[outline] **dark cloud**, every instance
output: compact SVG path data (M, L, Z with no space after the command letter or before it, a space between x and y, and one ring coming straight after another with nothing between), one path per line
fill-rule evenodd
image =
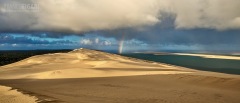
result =
M123 35L126 40L135 39L145 42L149 44L161 44L165 45L167 44L176 45L174 44L181 45L193 45L197 44L202 45L219 45L226 44L234 46L240 46L240 30L228 30L220 31L213 29L206 29L202 28L186 30L187 29L176 29L174 28L174 24L176 16L173 14L164 14L166 15L162 18L162 22L150 27L149 26L142 29L128 29L130 28L107 31L102 31L98 34L105 36L106 37L113 37L117 39L121 39Z
M164 13L171 13L175 15L176 19L174 22L174 27L180 29L192 29L201 28L221 30L238 29L240 28L240 15L239 8L240 1L236 0L180 0L182 1L176 0L113 0L115 1L107 0L103 0L99 1L93 0L0 0L0 31L4 31L8 32L15 31L39 31L46 32L44 31L57 32L70 32L79 33L98 30L111 30L123 28L140 28L143 26L151 26L157 23L161 23L164 25L163 21L164 17ZM35 5L37 11L27 8L23 8L18 5ZM7 5L14 5L15 6L9 6ZM121 5L118 4L125 4Z
M188 46L197 45L201 45L203 49L204 48L208 49L215 48L219 48L228 49L230 45L233 48L235 48L240 47L240 30L228 30L220 31L213 29L197 28L199 29L175 29L175 25L176 15L173 13L163 13L161 19L161 23L157 23L156 25L141 27L143 28L124 28L112 30L92 31L79 34L70 32L69 33L65 32L66 33L58 32L23 32L18 34L23 34L27 36L32 36L42 38L63 38L63 37L72 35L86 37L90 37L97 38L95 37L115 38L116 40L120 40L123 38L126 40L130 40L135 39L143 42L150 45L150 46L157 45L184 45ZM1 43L8 42L16 43L20 43L25 41L27 43L49 43L49 41L38 41L40 40L33 41L33 40L26 37L22 37L22 38L13 39L9 40L1 40ZM65 42L63 41L58 41L61 42Z
M66 36L75 35L84 37L94 35L101 37L110 38L130 40L135 39L147 44L150 46L159 45L184 45L186 46L199 45L203 48L209 49L218 48L228 49L229 47L234 48L240 48L240 17L239 6L240 2L236 0L213 0L215 1L207 0L180 0L120 0L113 1L105 0L100 1L90 0L83 0L79 1L71 0L50 0L46 1L38 0L0 0L0 32L7 35L0 35L0 43L2 44L6 43L13 44L41 44L74 43L71 41L66 41L62 40L56 41L43 40L46 38L63 38ZM14 4L12 3L23 4L38 4L40 11L36 12L29 11L27 12L5 12L10 8L4 8L4 4ZM7 33L13 33L26 36L18 37L13 37ZM43 39L32 39L28 37L37 37ZM125 3L125 6L119 5L121 3ZM222 6L224 3L224 9Z

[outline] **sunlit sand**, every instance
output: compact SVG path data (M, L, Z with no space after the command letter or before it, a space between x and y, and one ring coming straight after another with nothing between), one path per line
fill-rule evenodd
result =
M63 53L49 54L31 57L16 63L5 66L3 66L1 70L2 74L0 77L2 79L22 79L26 78L30 79L44 79L67 78L78 78L101 77L125 76L141 75L162 74L172 74L187 73L191 73L191 71L182 71L177 67L172 66L168 67L164 64L159 64L149 63L138 60L131 59L117 55L90 50L84 49L80 49L67 53Z
M234 75L210 72L200 71L187 68L181 67L160 63L146 61L98 51L85 49L78 49L67 53L60 53L40 55L34 56L15 63L0 67L0 85L4 85L24 91L35 97L30 97L22 94L15 96L23 103L32 103L36 102L36 98L41 101L48 100L49 102L86 103L95 103L99 102L106 103L160 103L164 102L169 103L181 102L194 103L204 102L217 103L219 102L224 103L239 103L240 99L240 75ZM5 97L0 99L4 103L8 97L4 93L11 92L8 87L0 87L2 91L0 95ZM18 103L9 99L8 103ZM25 98L26 102L19 99Z
M205 58L209 58L222 59L227 59L236 60L240 60L240 57L238 56L230 56L218 55L204 54L198 54L184 53L174 53L172 54L181 55L192 56L196 56Z
M10 87L0 86L0 103L38 103L36 102L37 100L38 99L32 96L25 95L20 92L19 92L16 90L11 90L12 88Z

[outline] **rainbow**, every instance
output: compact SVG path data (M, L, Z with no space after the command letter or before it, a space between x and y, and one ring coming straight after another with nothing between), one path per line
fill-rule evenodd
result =
M123 50L124 42L124 35L123 35L121 40L119 42L119 49L118 50L119 54L122 54Z

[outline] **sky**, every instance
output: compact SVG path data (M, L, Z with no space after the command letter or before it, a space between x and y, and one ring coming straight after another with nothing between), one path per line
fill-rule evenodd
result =
M0 50L24 50L47 49L69 49L84 48L104 50L114 50L120 53L132 52L149 51L180 50L194 50L206 52L209 51L223 51L240 52L240 0L0 0Z

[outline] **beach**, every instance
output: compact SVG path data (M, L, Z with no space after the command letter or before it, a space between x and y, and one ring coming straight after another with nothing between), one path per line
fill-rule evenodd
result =
M178 55L183 55L192 56L196 56L206 58L222 59L238 60L240 60L240 57L238 56L233 55L229 56L219 55L205 54L199 54L185 53L173 53L171 54Z

